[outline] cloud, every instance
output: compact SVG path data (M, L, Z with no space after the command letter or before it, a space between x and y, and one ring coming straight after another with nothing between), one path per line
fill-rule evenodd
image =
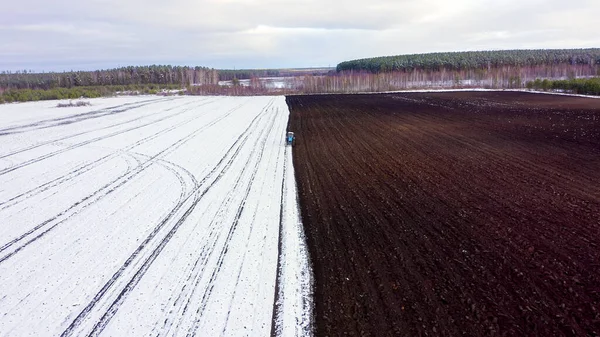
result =
M62 70L158 63L201 65L221 68L331 66L348 59L376 56L424 52L519 48L563 48L600 46L600 37L593 30L600 10L600 2L593 0L575 0L568 2L561 0L372 0L368 1L286 0L71 0L25 0L5 4L0 15L0 69Z

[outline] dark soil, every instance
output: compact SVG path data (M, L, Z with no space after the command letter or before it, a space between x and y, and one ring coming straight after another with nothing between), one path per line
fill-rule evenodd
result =
M291 96L286 99L291 110L289 129L297 134L294 156L303 219L315 275L316 334L323 336L600 336L600 100L514 92L457 92L453 93L403 93L399 94Z

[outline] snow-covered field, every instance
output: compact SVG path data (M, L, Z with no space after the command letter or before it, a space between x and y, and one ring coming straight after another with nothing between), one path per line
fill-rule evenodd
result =
M55 108L57 102L0 105L0 336L70 336L93 335L119 336L176 335L216 336L267 336L273 333L288 336L311 334L311 277L297 205L291 150L283 144L289 112L283 97L157 97L147 96L90 100L91 107Z

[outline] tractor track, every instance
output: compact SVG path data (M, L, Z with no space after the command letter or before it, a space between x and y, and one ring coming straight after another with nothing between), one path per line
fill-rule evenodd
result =
M126 153L121 155L126 159L128 166L126 172L86 197L75 203L51 218L44 221L21 235L6 243L0 246L0 254L12 246L25 239L41 228L62 217L64 218L58 223L65 221L70 217L68 214L80 205L86 202L97 194L117 183L124 177L128 175L134 168L127 159L129 157L135 160L136 159ZM34 241L41 236L36 236L32 241L27 243L20 247L18 247L13 251L7 255L0 257L0 263L11 257L28 244ZM39 235L46 234L43 233ZM2 209L9 207L8 206Z
M1 264L28 246L44 236L54 229L68 220L72 217L91 205L110 194L129 181L141 171L139 167L132 170L131 168L124 174L118 177L86 197L78 201L63 211L51 218L42 222L23 234L0 247L0 253L4 253L0 258L0 264ZM12 247L23 241L26 241L20 245ZM36 234L41 228L43 230ZM33 236L32 239L28 237ZM5 252L10 249L6 254Z
M285 197L285 190L288 166L287 157L284 153L283 170L283 177L281 187L281 198L280 202L281 204L279 216L278 236L277 257L277 280L275 286L275 294L273 304L273 310L270 334L273 337L277 336L277 315L281 310L280 286L282 282L282 264L281 260L283 251L282 252L283 230L283 214L286 206Z
M199 254L192 267L182 283L178 285L179 290L177 295L170 298L168 306L174 308L169 310L170 314L165 319L160 330L169 333L175 325L175 329L179 330L178 326L186 314L191 303L191 300L199 286L200 278L209 257L208 253L215 249L216 238L215 237L218 226L214 217L210 224L210 229L209 240L211 246L209 249L205 244L201 249ZM247 141L250 135L249 131L253 129L255 124L263 117L262 113L252 121L250 126L238 140L240 145L225 163L225 167L202 195L206 194L211 187L218 182L237 158L242 147ZM217 217L224 208L222 203L216 214ZM175 317L179 317L179 322L175 323L173 321ZM182 305L178 303L185 301ZM239 174L238 179L243 175ZM223 225L220 221L218 225ZM202 218L206 215L203 213Z
M203 116L202 114L162 130L154 134L139 140L132 144L122 149L115 151L111 154L77 168L66 175L53 180L1 203L2 210L11 207L28 198L32 197L49 189L60 186L61 184L73 179L93 169L106 160L128 151L165 133L173 130ZM4 251L33 233L39 229L47 225L61 216L74 209L84 202L107 189L111 192L115 189L108 188L126 178L131 171L127 173L110 182L84 199L77 202L56 216L41 223L23 234L0 247L0 254ZM27 245L44 235L49 231L45 231L8 255L0 257L0 263L9 258L19 251ZM49 228L54 229L58 224ZM136 174L141 173L140 169ZM107 192L104 196L108 195Z
M33 234L39 229L45 227L49 227L44 230L18 247L14 248L11 252L0 257L0 264L7 260L32 243L39 239L58 226L66 221L71 216L88 207L102 198L105 197L131 180L138 175L155 162L161 156L165 156L173 151L203 131L222 120L241 107L241 105L232 109L227 113L218 117L207 124L202 126L190 134L146 160L143 164L112 181L102 187L85 198L75 203L71 206L54 217L43 222L24 234L4 245L0 249L0 253L5 251L17 243L26 239ZM51 225L51 223L59 218L63 218L60 221ZM140 141L132 145L131 148L141 144Z
M103 140L129 132L153 125L192 110L191 108L181 112L177 114L165 116L165 117L140 125L123 130L121 130L105 135L97 137L72 145L70 145L65 148L52 152L46 154L36 158L31 159L4 169L0 171L0 176L30 165L66 152L89 144ZM45 145L51 144L63 140L63 139L52 141Z
M229 155L234 151L234 155L218 173L217 177L202 191L198 188L191 192L172 209L154 229L150 234L127 260L123 265L92 299L92 300L67 328L63 332L60 336L71 336L77 328L86 318L96 305L108 292L111 288L122 276L128 268L137 258L146 247L158 234L169 221L183 208L184 204L189 202L190 204L168 232L159 242L150 255L146 258L141 266L118 294L116 298L103 315L100 321L95 324L90 335L93 335L97 331L101 331L115 314L118 308L129 292L133 290L135 286L180 226L194 209L200 200L220 178L222 175L230 166L243 144L241 136L228 150L217 164L197 185L202 186L216 174L217 170ZM180 145L195 136L198 131L203 130L213 125L217 122L225 118L242 106L235 107L222 116L217 120L203 127L179 141ZM245 133L250 131L254 121L247 128Z
M210 276L207 288L202 291L203 296L201 297L199 306L196 312L196 323L198 323L200 319L203 315L206 308L207 302L212 292L216 278L219 273L228 248L230 240L236 229L241 215L244 209L247 197L251 189L253 180L256 174L260 160L257 160L255 165L252 169L251 178L247 187L244 191L243 197L237 209L233 222L230 226L224 241L225 243L218 252L217 262ZM241 180L254 156L250 155L242 171L236 180L232 192L237 190L241 183ZM256 152L258 142L262 143L257 148L263 149L266 142L266 138L261 140L263 136L261 132L252 149L252 155ZM220 209L230 208L229 207L234 197L233 193L224 200L224 204L221 205ZM199 325L194 323L187 335L195 335ZM270 130L275 120L276 115L274 115L270 123L270 127L261 130L268 135L268 130ZM214 245L219 238L216 238L211 249L209 249L208 260L214 252L215 247ZM263 151L259 151L259 159L262 158ZM204 272L204 268L201 269L200 278ZM195 291L199 287L194 287ZM217 223L215 228L219 227Z
M142 266L119 295L119 296L113 303L110 308L95 325L93 330L89 336L95 336L101 333L104 328L115 314L119 306L125 299L127 295L132 291L153 262L186 219L196 207L202 198L221 178L229 169L238 156L242 148L250 135L255 123L259 121L263 114L261 113L251 122L249 126L242 135L229 149L212 171L198 184L198 188L193 192L194 198L190 206L169 232ZM202 191L200 187L216 175L216 177ZM225 163L220 170L215 170L223 163ZM223 161L228 157L231 158L227 162ZM244 174L241 172L239 178ZM251 155L247 162L250 161Z
M145 118L160 114L174 109L183 106L195 103L196 102L191 102L178 106L173 107L140 117L118 123L113 124L97 129L89 130L66 136L48 141L43 142L36 144L23 148L4 154L0 155L0 159L5 158L37 148L47 145L51 145L66 140L87 134L112 128L136 122L143 118ZM138 107L134 107L128 110L131 110Z
M98 110L95 110L79 114L58 118L41 121L30 124L16 126L0 129L0 136L4 136L8 135L36 130L75 123L97 118L104 117L142 107L159 102L173 100L173 98L162 98L158 99L154 99L123 104Z
M290 173L284 162L286 155L283 139L288 113L284 97L189 98L140 107L138 113L96 112L88 115L60 117L65 112L48 113L40 123L25 123L5 132L40 134L18 148L19 143L9 144L13 150L0 159L5 166L0 172L7 188L1 188L0 217L9 221L0 228L7 242L0 242L0 275L8 275L6 286L0 287L0 336L49 334L65 336L136 335L168 336L183 335L266 335L271 329L278 277L281 223L280 186L283 172ZM135 104L111 108L115 110L135 109ZM82 128L69 136L69 124ZM85 119L96 119L97 123L77 123ZM123 132L131 132L123 137L115 137ZM3 139L19 139L20 135Z
M115 151L107 155L89 163L84 164L76 168L64 175L11 198L5 201L0 202L1 210L8 208L17 204L21 201L36 195L73 179L93 169L105 161L114 157L125 151L126 152L138 146L156 138L179 127L189 123L204 116L204 114L198 114L198 115L169 127L149 136L145 137L126 147ZM199 107L213 102L213 101L186 109L179 114L184 113ZM52 141L47 143L52 143L56 141Z
M252 227L255 223L257 212L256 208L252 215L251 223L252 225L245 241L245 248L240 268L238 271L233 295L230 299L228 307L228 312L232 311L235 296L237 293L238 285L242 276L243 266L247 258L248 246L251 239L252 231ZM264 149L269 135L268 133L262 146L262 150L260 152L260 156L258 160L257 165L252 175L251 182L244 198L244 205L248 197L249 193L256 176L258 169L258 165L262 160ZM285 182L286 164L286 151L278 152L274 162L270 161L272 158L269 159L269 165L275 165L280 161L283 153L283 177L282 182ZM277 240L278 244L278 248L277 252L278 256L276 268L277 274L279 269L279 264L280 242L281 236ZM275 294L274 298L277 302L277 291L279 287L280 278L276 277L275 286ZM224 325L224 329L222 330L222 334L226 334L230 316L228 315ZM271 130L275 121L273 119L273 124L267 129ZM261 196L264 190L264 186L261 186ZM280 114L279 109L274 114ZM281 227L282 222L280 218L279 223ZM275 306L274 308L273 317L275 316ZM239 217L235 220L239 222ZM282 188L282 196L284 196ZM281 215L281 207L280 209L280 217ZM283 202L281 206L283 208Z

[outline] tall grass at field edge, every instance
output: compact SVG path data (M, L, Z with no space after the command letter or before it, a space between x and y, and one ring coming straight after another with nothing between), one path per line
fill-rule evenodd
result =
M137 94L157 94L164 90L176 90L181 89L181 85L167 84L148 84L144 85L128 85L98 86L82 87L43 89L10 89L0 93L0 103L24 102L48 100L55 100L85 98L94 98L112 96L118 93Z
M545 80L538 79L529 82L525 85L528 89L545 90L543 91L558 90L565 91L576 94L589 95L600 95L600 77L596 77L592 78L573 79L563 80L553 80L543 79Z

